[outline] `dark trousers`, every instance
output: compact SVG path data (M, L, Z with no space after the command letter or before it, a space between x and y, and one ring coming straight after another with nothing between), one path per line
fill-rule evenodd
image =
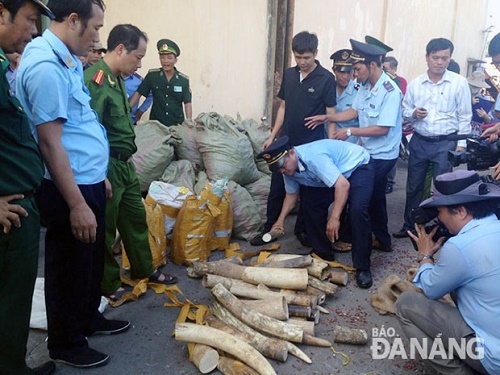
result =
M101 297L100 287L103 271L105 224L105 207L106 203L104 182L91 185L78 185L85 200L96 216L97 224L97 237L95 243L85 244L75 239L71 231L70 212L66 202L53 182L48 180L44 180L36 195L43 225L47 227L45 242L45 294L48 324L48 347L51 357L74 354L88 346L86 336L92 332L94 327L103 318L98 309Z
M406 190L406 199L404 219L404 227L408 229L413 227L413 222L411 218L411 211L419 206L423 197L427 172L430 164L432 166L433 180L439 175L448 172L452 170L451 165L448 161L448 151L456 149L456 141L449 141L429 142L424 139L415 132L409 144L410 155L408 161L408 172Z
M371 242L371 222L369 212L369 208L372 195L374 176L374 171L372 165L368 164L356 169L352 174L348 180L350 184L348 199L348 212L349 222L352 233L352 254L353 266L359 270L370 270ZM331 243L326 234L326 227L328 219L328 208L333 201L335 192L334 188L324 188L301 186L303 193L303 212L305 227L312 247L319 256L331 253L332 249Z
M278 172L272 172L270 190L267 203L267 216L263 231L265 233L270 231L273 225L277 220L280 214L286 193L284 185L283 175ZM305 220L302 213L303 197L302 187L301 185L299 195L300 202L294 231L295 235L305 232Z
M26 365L25 359L28 336L34 286L37 273L40 227L39 213L33 197L11 202L20 205L29 213L27 217L21 217L21 228L12 227L6 235L0 225L0 374L28 374L29 370Z
M388 231L388 218L386 202L386 196L385 191L387 183L387 178L388 174L394 166L396 164L397 158L389 160L377 159L370 158L370 163L373 167L375 174L372 197L370 207L370 214L372 221L372 230L375 237L379 240L382 245L391 246L391 237Z

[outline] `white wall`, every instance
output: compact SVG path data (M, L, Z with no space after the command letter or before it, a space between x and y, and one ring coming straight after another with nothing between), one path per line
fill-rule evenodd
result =
M274 68L267 59L270 31L272 20L268 13L268 5L279 0L105 0L107 6L101 38L104 43L110 30L116 23L133 23L148 34L150 41L140 74L145 75L148 69L159 67L156 43L159 38L171 38L180 45L181 53L178 63L179 70L190 76L193 94L193 108L195 117L200 112L214 111L233 116L239 111L243 117L259 118L264 114L267 76ZM367 33L382 40L395 49L391 54L400 61L399 74L410 80L426 70L425 57L425 47L429 40L436 37L448 37L455 45L454 59L461 65L462 73L466 71L468 57L481 58L484 42L486 24L491 21L488 16L493 8L498 8L498 0L295 0L294 33L306 30L317 33L319 40L319 60L327 69L331 67L330 54L338 49L350 47L349 38L362 40Z
M201 112L214 111L235 117L238 111L245 117L260 118L263 114L265 102L265 81L267 69L266 59L268 36L267 1L263 0L142 0L106 0L105 25L101 33L101 39L104 43L112 27L119 23L132 23L147 33L150 40L146 57L143 60L143 68L138 72L145 77L148 69L160 67L155 43L162 38L173 39L182 51L177 64L178 69L189 76L193 95L193 116Z

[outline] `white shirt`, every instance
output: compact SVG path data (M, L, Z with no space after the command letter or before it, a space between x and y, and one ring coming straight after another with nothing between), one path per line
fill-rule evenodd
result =
M457 74L446 70L441 80L436 83L432 82L429 77L427 72L419 76L410 83L403 101L403 116L413 122L413 129L423 136L434 136L445 135L457 132L460 134L467 134L471 133L471 126L470 124L472 115L471 96L469 87L466 79ZM416 120L412 116L416 108L425 108L427 111L427 115L424 119ZM458 141L458 146L466 147L466 140Z

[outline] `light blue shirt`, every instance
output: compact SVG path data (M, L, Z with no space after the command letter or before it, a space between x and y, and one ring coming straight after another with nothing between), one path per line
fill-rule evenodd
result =
M342 112L350 108L352 108L352 104L357 94L358 89L357 89L360 85L355 82L350 80L348 84L340 96L338 90L338 84L336 90L336 112ZM358 118L349 121L343 122L337 122L337 128L359 127L359 123ZM347 138L347 141L358 145L359 137L355 136L351 136ZM325 138L328 138L328 123L325 126Z
M492 374L500 374L500 330L498 324L498 320L500 316L500 222L494 214L482 219L473 219L463 227L457 235L449 239L442 247L439 258L435 265L428 263L422 265L415 277L414 284L423 290L426 296L432 299L438 299L450 292L456 290L458 299L457 306L465 321L475 332L478 338L484 339L484 358L481 362L487 371Z
M17 67L16 69L12 69L10 66L8 66L5 74L8 82L12 92L13 97L14 96L16 96L16 83Z
M142 79L139 74L134 73L124 78L125 87L129 98L137 91L137 89L142 82ZM151 91L147 97L140 106L138 102L131 110L131 118L133 123L136 124L136 112L139 108L143 113L147 111L151 105L153 100Z
M356 168L362 165L369 163L370 157L367 151L360 146L347 142L337 140L325 139L293 147L299 159L298 170L291 176L284 176L286 194L294 194L298 193L300 185L315 187L333 187L341 173L347 180Z
M105 129L99 122L97 115L90 107L90 96L83 80L83 71L81 63L68 49L64 43L49 30L45 30L42 37L34 39L25 49L17 74L17 95L28 116L33 134L38 141L36 126L60 119L63 123L63 127L61 140L69 159L76 183L84 185L102 182L106 178L109 153L109 146ZM51 179L50 175L46 169L45 178Z
M403 113L406 119L412 121L414 130L424 136L436 136L450 134L454 132L458 132L458 134L467 134L471 133L471 120L472 116L471 93L467 80L460 75L446 70L441 80L436 83L432 82L429 77L427 72L412 80L408 86L403 102ZM416 120L412 116L416 108L425 108L427 111L427 116L420 120ZM458 146L466 146L466 140L459 140Z
M402 130L402 111L401 106L402 94L400 90L391 78L383 72L376 84L372 87L369 81L359 87L358 93L352 105L352 106L358 113L359 124L360 128L372 126L380 126L389 127L389 131L385 136L371 137L360 137L364 148L368 151L371 157L375 159L389 160L396 159L399 154L399 145L401 140Z

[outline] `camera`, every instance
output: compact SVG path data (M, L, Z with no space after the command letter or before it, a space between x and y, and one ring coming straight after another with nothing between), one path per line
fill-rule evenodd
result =
M436 207L432 207L428 208L419 207L412 210L411 214L413 222L419 225L423 225L428 235L437 225L438 229L432 239L436 243L441 237L445 237L445 241L452 237L452 236L446 227L437 218L439 212ZM415 241L410 237L410 239L415 250L418 251L418 247ZM416 236L415 228L410 231Z
M448 151L448 160L453 167L456 167L461 164L467 163L467 169L479 171L486 170L497 164L500 158L500 151L499 142L491 143L485 142L482 137L468 137L466 140L466 151L464 152Z

